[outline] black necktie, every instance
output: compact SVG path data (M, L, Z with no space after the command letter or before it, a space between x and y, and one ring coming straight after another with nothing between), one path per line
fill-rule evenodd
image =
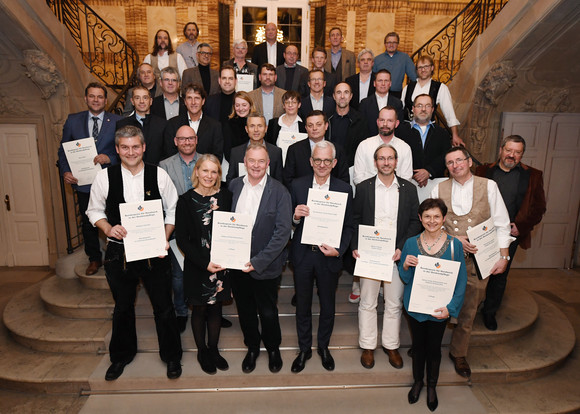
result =
M99 118L93 116L92 118L93 122L92 135L94 139L97 139L99 131L98 124Z

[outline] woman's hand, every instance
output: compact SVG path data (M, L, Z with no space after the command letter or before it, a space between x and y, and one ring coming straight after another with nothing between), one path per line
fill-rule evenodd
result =
M442 307L434 310L434 313L430 315L434 317L442 320L449 318L450 316L448 309L446 307Z
M417 266L418 262L418 258L415 256L411 255L407 255L403 265L404 270L406 271L410 268L408 267L413 267Z
M207 269L210 273L214 273L225 270L221 265L216 264L212 262L210 262L207 267Z

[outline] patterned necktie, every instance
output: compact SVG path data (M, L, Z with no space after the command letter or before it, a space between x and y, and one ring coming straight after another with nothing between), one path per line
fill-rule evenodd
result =
M92 118L93 122L92 135L95 140L97 139L99 131L98 124L99 118L93 116Z

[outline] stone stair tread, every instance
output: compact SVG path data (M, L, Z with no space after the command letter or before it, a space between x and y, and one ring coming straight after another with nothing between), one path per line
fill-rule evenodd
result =
M90 289L101 290L108 290L109 288L106 278L104 269L103 265L99 268L96 274L88 276L85 272L87 265L86 263L77 263L74 268L75 273L83 285Z
M337 368L330 373L321 366L320 358L314 349L312 358L300 374L291 373L291 365L298 352L291 350L281 352L284 364L280 372L274 375L269 371L267 353L263 350L258 358L255 371L250 374L243 373L240 366L246 352L234 351L222 352L222 356L227 360L230 367L228 371L220 371L215 375L207 375L200 369L196 352L185 352L182 360L183 374L178 380L170 380L166 378L166 366L160 359L157 353L139 353L131 364L127 365L122 376L114 382L106 382L103 377L110 363L106 357L89 378L92 393L120 391L158 389L202 389L206 390L266 387L305 387L328 386L375 386L380 384L394 386L409 386L412 382L411 360L406 354L406 349L402 350L405 366L400 371L389 365L387 355L382 352L375 352L376 366L372 369L366 369L359 363L361 351L357 349L350 349L332 352ZM442 361L440 383L462 384L467 383L465 379L456 374L450 361Z
M36 284L18 293L6 306L3 316L4 323L16 340L22 344L41 351L60 352L96 352L104 347L104 338L111 328L111 320L97 319L93 320L83 319L67 319L51 314L44 309L40 294L41 284Z

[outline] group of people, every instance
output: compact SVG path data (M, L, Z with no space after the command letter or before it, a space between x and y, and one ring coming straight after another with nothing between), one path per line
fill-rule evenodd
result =
M447 86L431 79L435 63L428 57L421 57L414 66L408 55L398 51L399 35L390 32L385 38L385 52L377 57L367 48L357 55L341 47L343 40L340 28L330 29L330 60L325 48L313 48L311 71L297 64L299 48L277 42L275 24L266 25L266 42L254 48L253 63L246 61L247 45L244 40L234 41L233 58L223 64L219 72L209 68L212 46L198 41L199 28L192 21L183 28L187 41L174 52L166 30L156 33L154 50L139 68L140 85L129 90L125 118L106 112L107 88L91 82L85 90L86 111L69 115L64 126L62 143L93 136L98 154L93 161L106 167L98 173L92 185L78 186L61 145L59 163L64 182L76 187L88 260L87 275L95 274L103 263L97 231L106 234L105 272L115 303L107 380L116 380L137 352L134 304L140 279L153 305L161 358L166 364L169 379L181 376L181 332L185 331L189 310L200 368L209 375L229 367L219 351L220 330L230 322L222 318L222 304L234 297L247 351L242 363L243 373L254 371L262 343L267 352L270 372L279 372L283 364L280 352L281 334L277 304L281 274L288 261L294 270L296 323L299 350L290 371L300 373L312 355L312 300L315 281L320 304L316 350L326 371L336 369L329 347L334 325L337 282L342 270L352 273L353 261L359 258L358 243L359 225L375 226L396 231L392 281L356 277L348 300L358 304L359 340L362 367L373 369L378 336L377 308L380 300L385 301L381 343L393 368L403 368L403 359L399 352L401 320L406 313L412 336L413 386L408 394L409 403L417 402L427 373L427 405L432 411L438 406L436 388L441 357L441 340L450 317L458 319L448 352L458 374L468 378L472 374L466 358L473 323L482 300L485 326L494 331L509 269L518 246L530 247L530 232L546 211L541 172L521 163L526 143L519 135L504 138L497 163L481 166L472 175L472 159L457 132L457 122ZM174 240L185 260L182 268L173 249L165 256L130 262L125 261L123 240L127 233L121 222L119 204L157 199L162 201L167 242ZM428 314L407 311L419 254L459 262L460 268L452 300ZM252 222L251 255L243 270L228 269L210 260L213 211L228 211L250 215ZM305 216L309 216L308 195L310 189L344 193L347 200L339 246L301 244ZM496 228L500 257L488 276L480 274L474 259L477 248L467 238L467 230L491 217ZM451 134L433 122L435 108L440 108L450 127ZM253 75L254 91L236 91L237 82L249 79L239 75ZM288 147L280 144L281 131L304 137Z

